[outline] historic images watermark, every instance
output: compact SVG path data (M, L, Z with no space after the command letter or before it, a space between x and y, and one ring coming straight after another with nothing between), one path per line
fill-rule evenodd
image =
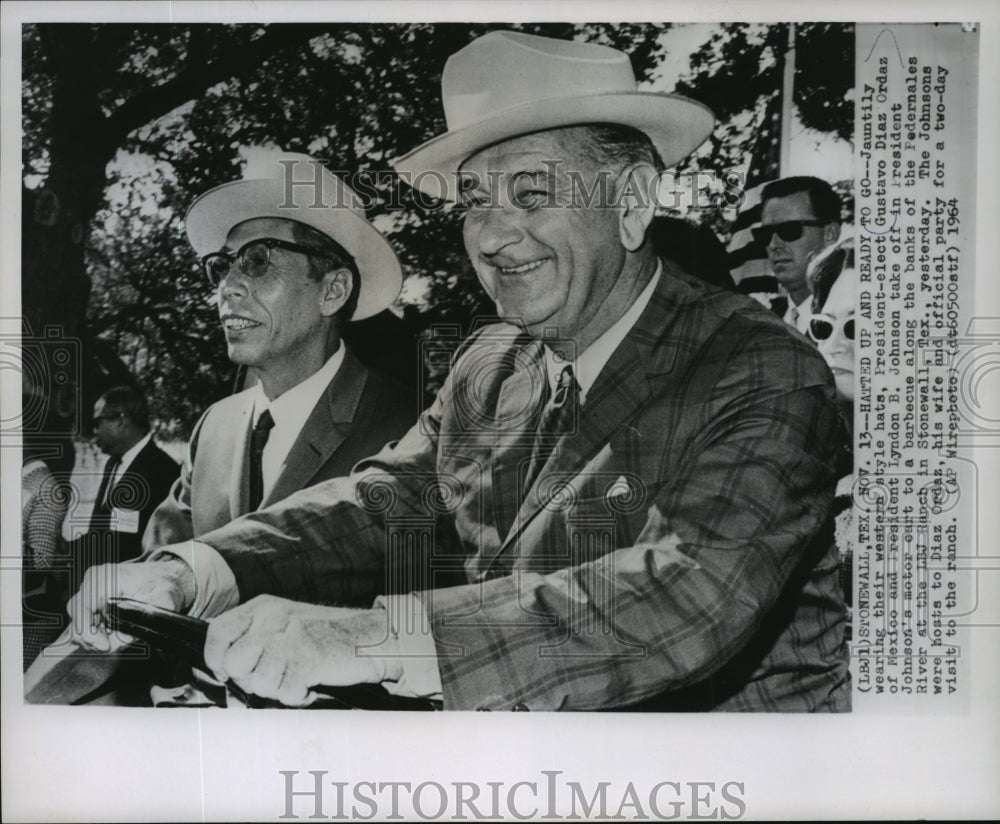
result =
M573 781L560 770L541 770L539 775L517 781L385 781L381 780L339 781L326 770L280 770L283 807L278 819L381 820L474 821L505 820L654 820L701 819L734 820L743 818L748 810L744 781L685 781L665 780L646 786L629 781L623 785L609 781Z
M323 173L326 164L320 159L287 159L279 161L283 167L283 201L278 208L341 208L392 211L404 209L411 198L425 212L458 207L469 211L507 207L523 210L563 208L620 208L627 202L654 206L660 211L680 210L737 209L744 203L746 174L737 170L678 173L671 170L659 171L645 182L631 172L620 183L621 169L584 170L570 167L560 159L541 159L537 169L507 173L498 169L488 169L485 175L461 169L449 175L433 169L415 174L386 169L350 170L328 170L348 185L351 191L325 185Z

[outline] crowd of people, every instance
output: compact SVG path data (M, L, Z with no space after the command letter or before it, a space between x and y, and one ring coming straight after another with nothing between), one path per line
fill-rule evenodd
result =
M322 687L377 683L389 694L438 700L445 709L849 711L850 441L856 275L851 240L839 241L842 204L829 184L812 177L783 178L765 187L756 238L786 301L780 314L741 294L712 231L655 214L655 204L627 194L608 204L571 202L575 182L611 174L615 193L644 190L709 137L715 119L704 106L681 97L638 92L627 55L608 47L497 30L451 56L441 79L448 130L394 162L410 181L461 180L464 249L503 322L480 330L463 343L433 404L422 412L406 388L360 362L343 340L344 325L385 310L398 296L404 275L392 245L368 220L345 183L301 154L261 153L236 180L198 196L186 214L186 232L216 295L229 358L248 370L248 389L214 403L196 423L180 468L151 441L145 400L131 387L105 392L94 409L97 444L109 455L88 533L70 550L79 574L70 587L62 649L118 652L129 640L110 630L109 609L117 596L209 621L202 672L157 662L109 673L109 689L122 700L145 691L157 706L226 704L237 690L289 706L308 706ZM25 452L25 567L45 568L60 519L44 464ZM42 654L28 672L36 698L54 676ZM311 186L285 185L298 166ZM25 667L39 653L25 632ZM339 207L313 209L318 195Z

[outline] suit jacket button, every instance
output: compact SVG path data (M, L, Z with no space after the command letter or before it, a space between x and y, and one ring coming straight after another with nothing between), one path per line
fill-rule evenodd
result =
M511 709L511 711L518 712L526 712L531 711L527 704L521 702L517 702Z

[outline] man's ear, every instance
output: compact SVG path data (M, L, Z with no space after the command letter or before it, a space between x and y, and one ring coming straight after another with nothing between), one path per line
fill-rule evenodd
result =
M321 314L325 317L331 317L342 308L350 296L351 282L351 275L349 270L343 267L326 271L322 278L323 287L320 304Z
M825 225L823 231L823 236L824 244L828 246L833 244L840 238L841 226L839 222L832 222Z
M654 167L645 163L637 163L622 171L617 182L617 205L619 209L619 229L622 245L627 251L636 252L645 242L647 232L655 214L657 189L659 177Z

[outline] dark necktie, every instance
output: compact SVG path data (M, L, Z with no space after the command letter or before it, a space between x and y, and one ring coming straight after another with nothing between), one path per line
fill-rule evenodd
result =
M263 497L262 455L268 439L270 431L274 426L274 422L269 410L265 410L260 416L251 434L250 455L250 478L249 511L254 511L259 507Z
M526 494L531 488L561 437L574 431L578 421L579 393L580 389L574 375L572 366L567 364L558 375L556 386L549 403L545 406L535 438L531 459L528 465L522 488Z
M111 510L110 497L113 486L112 481L121 462L121 458L113 456L106 463L101 483L96 496L90 526L91 530L108 528Z

